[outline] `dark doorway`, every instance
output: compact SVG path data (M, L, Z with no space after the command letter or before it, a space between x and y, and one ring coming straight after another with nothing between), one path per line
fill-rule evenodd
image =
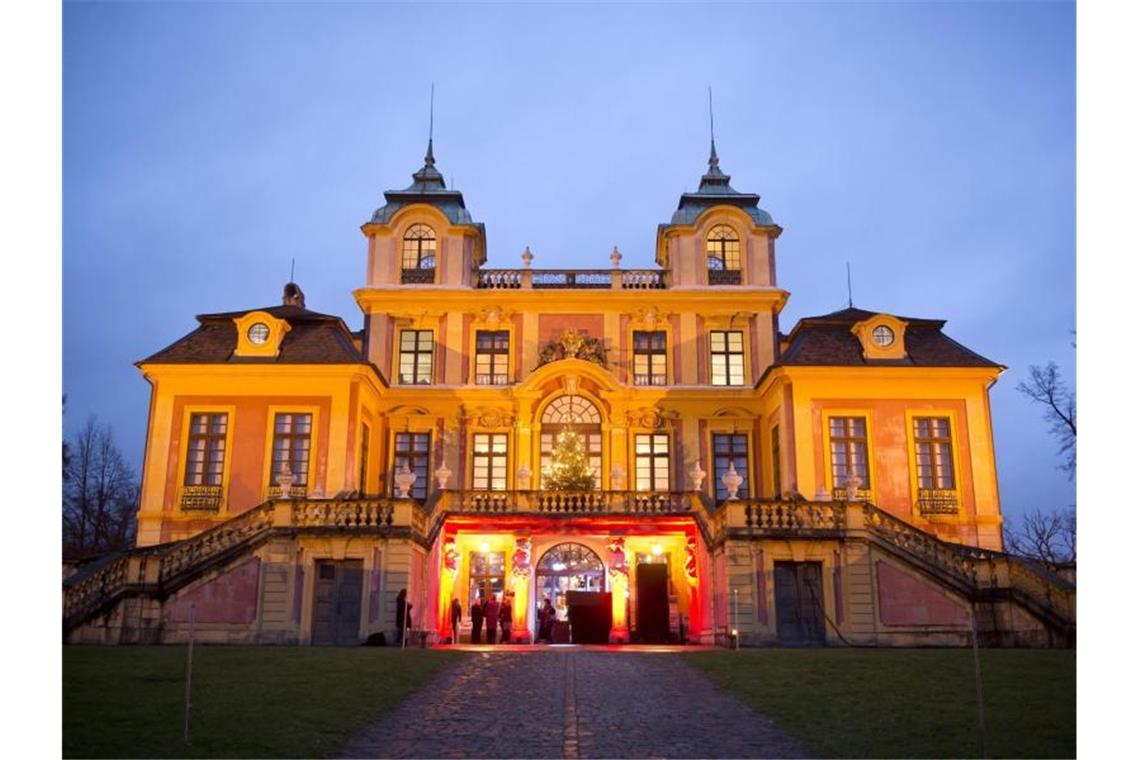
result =
M822 605L823 601L822 586L822 562L775 562L774 569L778 641L784 646L821 646L825 643Z
M636 581L637 607L636 628L638 640L647 643L663 643L669 640L668 572L667 564L655 564L638 564L636 570Z
M569 618L572 644L608 644L612 620L611 592L568 591L566 595L569 607Z
M361 560L343 561L317 561L316 566L316 584L314 594L312 645L356 645L360 643L360 630L363 565Z

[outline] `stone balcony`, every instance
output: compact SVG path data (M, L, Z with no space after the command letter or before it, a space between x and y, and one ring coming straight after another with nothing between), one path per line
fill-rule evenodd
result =
M653 290L668 288L668 274L667 270L645 269L523 269L482 269L477 272L476 288L508 290L525 289L586 289L609 290Z

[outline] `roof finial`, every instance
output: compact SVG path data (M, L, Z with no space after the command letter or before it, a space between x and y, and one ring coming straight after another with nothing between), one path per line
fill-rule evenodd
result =
M295 258L291 258L291 262L290 275L289 282L294 282Z
M847 282L849 301L849 308L853 308L852 288L851 281L851 270L850 263L849 260L846 264L847 268Z
M433 154L433 139L434 117L434 81L431 84L431 92L429 108L429 140L425 162L426 165L434 165L435 162Z
M709 164L710 168L715 168L719 165L719 160L716 153L715 142L712 96L712 90L711 85L708 87L709 103L710 133L710 151Z

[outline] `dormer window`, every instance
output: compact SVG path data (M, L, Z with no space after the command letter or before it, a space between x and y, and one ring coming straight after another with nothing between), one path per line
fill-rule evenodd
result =
M717 225L710 231L706 243L708 274L709 285L741 284L740 240L735 230L726 225Z
M409 228L404 237L403 241L401 282L405 284L430 284L435 282L436 256L436 238L433 229L424 224L416 224Z
M247 333L250 343L257 345L261 345L267 342L270 334L270 330L267 324L263 322L257 322L250 327Z

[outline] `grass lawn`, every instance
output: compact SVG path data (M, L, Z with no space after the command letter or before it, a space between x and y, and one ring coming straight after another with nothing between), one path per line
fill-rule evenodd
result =
M824 757L978 757L980 752L973 656L970 649L924 650L764 649L756 650L701 652L683 655L688 663L703 671L755 709L772 717L783 729L798 737L810 750ZM1072 651L982 649L981 655L988 757L1076 757L1076 652Z
M120 647L63 647L63 756L68 757L318 757L337 753L346 740L383 711L396 705L409 691L462 655L431 650L383 648L195 647L191 721L191 745L183 745L186 646Z

